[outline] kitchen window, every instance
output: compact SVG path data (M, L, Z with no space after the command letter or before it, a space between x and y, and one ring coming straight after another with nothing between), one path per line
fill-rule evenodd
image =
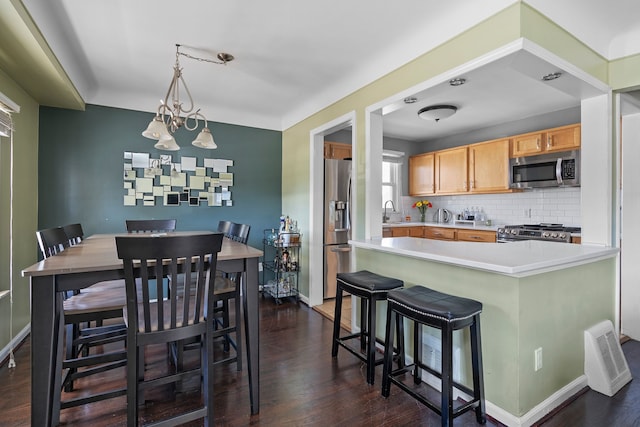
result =
M384 208L384 203L389 200L393 201L396 210L400 210L400 200L402 184L401 179L404 153L402 152L387 150L383 150L382 175L382 208Z

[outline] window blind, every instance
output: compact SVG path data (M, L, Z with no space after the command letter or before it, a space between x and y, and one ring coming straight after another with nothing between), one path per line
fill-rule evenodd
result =
M9 108L5 104L0 103L0 136L9 137L13 129L13 124Z

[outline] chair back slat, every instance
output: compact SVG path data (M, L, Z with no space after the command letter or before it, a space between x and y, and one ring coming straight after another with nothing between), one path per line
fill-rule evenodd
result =
M132 233L157 232L164 232L175 231L176 227L177 219L152 219L150 220L125 220L126 224L127 232Z
M213 285L212 281L217 261L217 254L221 248L223 235L218 232L185 236L172 235L166 236L116 236L118 255L123 261L125 268L125 278L127 294L127 314L129 326L141 333L175 330L200 324L206 312L205 304L213 303ZM153 279L157 290L157 301L150 300L149 285L153 286ZM170 277L171 289L166 293L163 286L163 277ZM142 300L136 303L137 287L141 287Z

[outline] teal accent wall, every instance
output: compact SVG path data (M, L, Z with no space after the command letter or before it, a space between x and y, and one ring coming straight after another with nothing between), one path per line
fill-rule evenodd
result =
M175 136L181 148L178 152L161 151L154 148L154 141L143 137L141 133L153 117L151 113L88 105L85 111L80 111L46 107L40 107L39 137L38 228L45 228L77 222L82 223L85 234L124 232L126 219L165 218L176 218L179 230L215 230L219 219L251 224L250 245L260 248L263 229L277 226L281 212L281 180L282 132L213 122L208 123L218 147L216 150L204 150L190 145L197 133L179 129ZM198 165L202 165L204 157L233 160L234 184L231 188L233 207L184 206L164 207L158 197L154 207L142 206L139 200L137 206L124 206L123 156L125 151L150 153L152 158L158 158L160 154L171 154L174 158L190 156L198 158Z

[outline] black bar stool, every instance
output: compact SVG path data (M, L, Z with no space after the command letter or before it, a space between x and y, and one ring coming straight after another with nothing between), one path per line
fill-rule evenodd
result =
M375 355L376 333L376 302L387 298L387 294L390 290L402 288L403 281L396 279L382 276L362 269L362 271L337 274L337 286L332 347L332 357L337 357L338 347L340 345L367 364L367 380L368 384L374 384L375 372L375 366L383 362L383 358L376 360ZM361 332L340 337L340 328L343 291L360 298L361 306ZM404 347L402 322L397 322L398 345L397 345L398 363L400 367L404 366ZM347 341L360 337L360 349L358 350L349 345Z
M475 409L477 423L486 424L486 418L481 349L480 318L482 302L446 294L421 286L415 286L410 288L390 291L387 298L388 303L382 390L382 395L387 398L390 393L390 385L393 383L419 401L441 415L442 426L453 426L453 419L468 410ZM473 390L454 381L452 373L453 331L470 327L473 386ZM403 317L414 321L414 364L391 371L394 331L393 324L397 321L402 321ZM421 330L423 324L442 330L442 361L441 372L437 372L424 364L421 358L422 354ZM397 378L397 377L413 369L414 384L419 384L421 380L420 370L424 369L442 380L441 405L436 405ZM454 409L453 404L453 387L473 396L472 400Z

